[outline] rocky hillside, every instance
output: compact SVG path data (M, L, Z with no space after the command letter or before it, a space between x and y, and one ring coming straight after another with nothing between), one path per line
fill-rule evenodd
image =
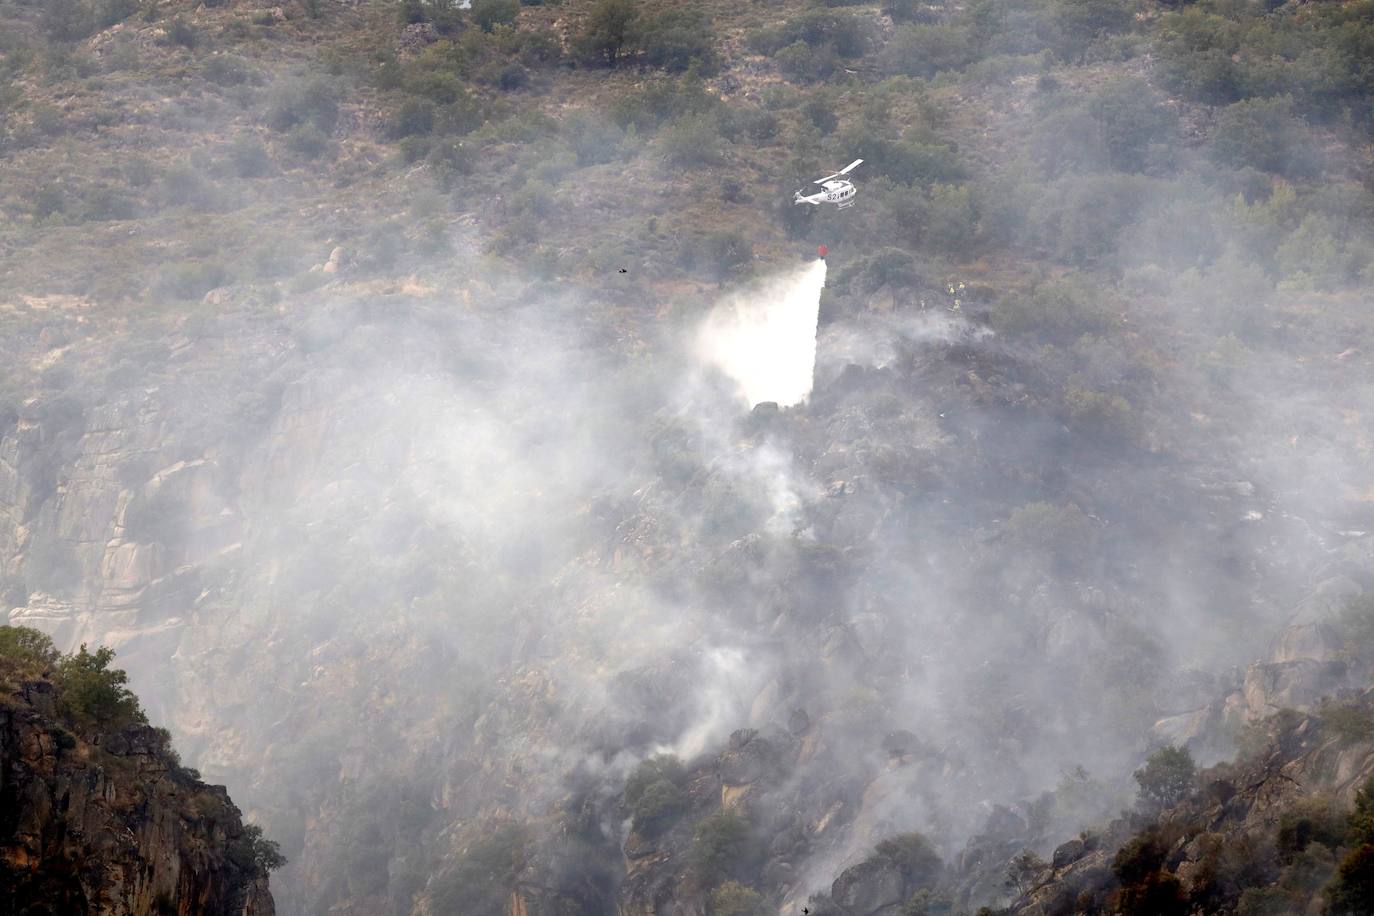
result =
M223 787L204 784L196 772L182 766L166 732L141 722L135 704L120 713L122 673L108 668L102 652L59 659L41 634L21 628L0 632L0 677L5 683L0 709L0 871L9 913L212 914L219 916L270 916L275 912L266 872L280 863L257 829L245 826Z
M1090 833L1057 847L1049 863L1040 861L1019 876L1024 891L1006 912L1027 914L1240 912L1245 913L1365 913L1374 902L1374 874L1369 871L1374 834L1374 691L1327 709L1324 715L1289 712L1265 723L1268 741L1233 762L1201 772L1196 791L1142 828L1141 817L1113 822L1102 835Z
M322 0L0 0L0 593L9 622L47 632L63 650L107 644L188 761L225 786L291 860L272 879L278 909L293 914L728 914L972 910L1021 898L1006 869L1027 850L1042 858L1087 828L1108 857L1145 823L1103 828L1136 800L1132 774L1163 746L1186 746L1202 765L1230 759L1250 725L1288 706L1320 719L1322 698L1370 686L1348 643L1374 573L1374 362L1371 56L1374 10L1368 2L1033 0L813 2ZM811 398L788 410L757 409L696 354L705 315L776 298L821 242L830 248ZM860 155L858 204L839 213L793 207L792 191Z

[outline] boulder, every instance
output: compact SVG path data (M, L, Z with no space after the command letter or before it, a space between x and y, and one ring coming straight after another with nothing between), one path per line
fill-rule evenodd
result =
M1054 850L1052 857L1052 864L1054 868L1059 869L1071 864L1082 858L1086 851L1084 840L1075 838L1063 843Z
M888 907L900 905L905 898L905 882L899 864L884 858L873 858L860 863L845 870L833 883L831 893L833 901L855 916L869 916Z

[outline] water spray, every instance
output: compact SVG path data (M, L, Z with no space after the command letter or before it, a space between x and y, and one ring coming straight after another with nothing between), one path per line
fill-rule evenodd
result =
M743 398L752 407L763 402L776 402L781 408L804 402L811 392L813 384L820 297L826 278L825 246L819 246L819 259L794 272L774 278L757 286L728 295L711 310L698 335L696 353L705 362L714 366L736 382Z

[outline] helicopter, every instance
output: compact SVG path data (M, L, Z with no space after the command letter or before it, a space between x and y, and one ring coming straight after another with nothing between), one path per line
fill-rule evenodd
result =
M794 196L794 204L806 203L817 206L827 202L835 203L840 210L853 205L857 191L852 182L841 177L847 174L862 163L864 159L856 159L846 167L824 178L816 180L814 183L822 185L824 190L805 196L798 190Z

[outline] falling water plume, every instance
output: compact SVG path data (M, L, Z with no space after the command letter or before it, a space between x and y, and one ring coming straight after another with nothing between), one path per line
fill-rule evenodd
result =
M701 328L697 342L697 355L735 381L750 406L770 401L784 407L802 403L812 391L820 295L826 279L826 262L820 259L795 272L765 282L761 285L730 294L713 308Z

